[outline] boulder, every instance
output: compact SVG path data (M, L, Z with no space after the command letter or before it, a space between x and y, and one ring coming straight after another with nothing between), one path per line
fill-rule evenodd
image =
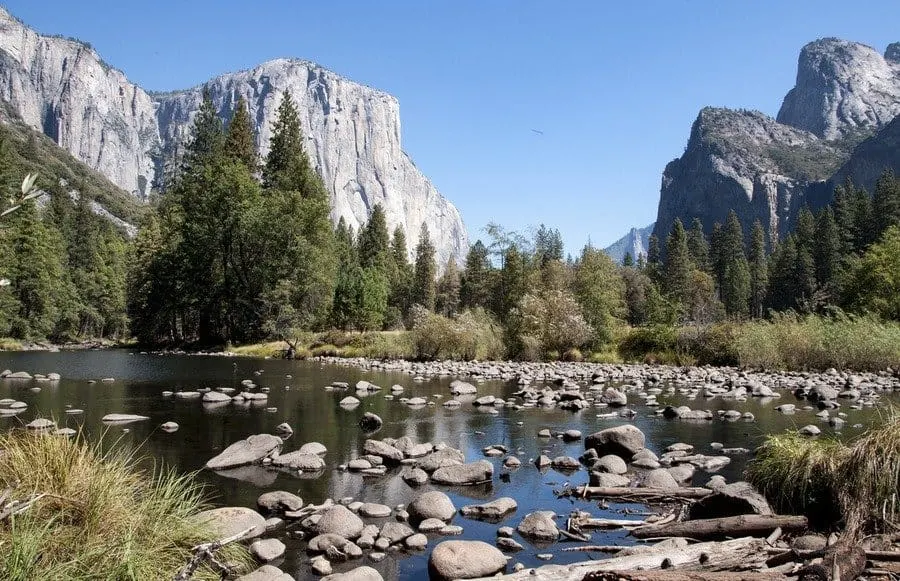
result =
M490 462L483 460L475 462L452 466L445 466L436 470L432 475L432 481L439 484L452 485L470 485L492 480L494 470L493 466Z
M531 540L542 541L556 541L559 535L559 531L554 520L555 513L551 511L537 511L527 515L520 523L517 528L520 535Z
M570 456L559 456L552 459L551 465L553 468L561 471L572 471L579 470L581 466L578 460Z
M366 454L370 454L381 457L386 463L399 464L404 458L402 452L395 447L379 440L368 439L364 443L363 449Z
M477 388L473 385L469 383L458 380L454 380L450 385L450 393L454 395L469 395L477 393Z
M232 444L219 454L206 463L206 469L219 470L243 466L260 462L265 458L279 454L283 441L276 436L268 434L258 434Z
M314 554L327 552L329 548L334 547L342 550L350 541L340 535L327 533L325 534L319 534L310 539L307 545L307 551Z
M387 540L389 545L396 544L402 542L406 539L415 534L415 531L409 526L407 524L395 521L388 521L382 528L378 536ZM441 526L444 526L445 522L441 521Z
M716 518L743 515L745 514L772 515L772 510L763 496L757 492L751 484L741 481L716 488L713 494L697 501L689 507L689 519L697 519Z
M52 429L56 427L56 423L48 419L42 418L38 418L28 423L25 427L30 430L39 431L44 431Z
M585 440L585 448L594 448L601 457L611 453L626 459L630 459L639 451L645 447L646 438L642 431L633 425L627 424L606 429L588 436Z
M692 485L695 468L689 464L681 464L667 469L668 471L680 486L688 486Z
M417 533L407 538L404 542L406 547L411 550L423 550L427 547L428 539L425 534Z
M251 573L238 577L236 581L294 581L293 577L276 567L269 565L264 565Z
M430 576L434 579L446 580L457 579L471 579L493 575L505 569L506 563L506 558L500 550L482 541L470 541L452 540L439 543L432 551L428 563Z
M375 503L364 503L359 510L359 514L365 517L372 518L384 518L390 516L392 511L391 508L383 504Z
M283 556L286 548L284 544L279 539L270 538L258 540L252 543L249 548L252 555L260 561L265 562L272 561Z
M318 455L306 453L298 450L293 452L275 457L272 462L272 466L293 470L298 470L304 472L317 472L325 469L325 461Z
M322 577L322 581L384 581L383 577L378 571L371 567L367 566L361 566L346 572L333 574Z
M327 454L327 448L322 444L318 442L310 442L303 445L299 448L298 452L304 454L312 454L321 456Z
M366 412L358 423L361 429L366 432L377 432L383 425L383 420L377 415L370 412Z
M517 509L517 504L515 500L509 497L502 497L493 501L479 505L468 505L461 508L460 513L465 517L489 520L498 520Z
M429 478L428 474L424 470L414 467L412 468L408 468L402 471L400 475L404 482L405 482L411 486L419 486L425 484Z
M623 459L619 456L610 454L602 457L595 461L591 469L601 472L620 475L627 473L627 465Z
M324 512L319 520L316 524L316 531L320 534L335 534L351 540L358 538L361 534L365 525L362 520L343 505L335 505Z
M430 518L435 518L445 521L449 521L456 514L456 509L449 497L441 491L431 491L422 494L410 503L407 508L411 521L418 522Z
M611 407L621 407L627 405L627 395L620 390L610 387L606 389L601 397L601 402L605 403Z
M150 418L146 416L131 414L126 414L115 413L106 415L100 420L104 423L111 424L121 424L149 420Z
M354 408L360 404L360 400L353 396L348 396L339 401L339 406L343 408Z
M648 488L659 488L663 489L678 488L679 484L674 477L668 470L661 468L650 471L645 475L641 485Z
M203 394L202 398L201 398L203 402L210 403L218 403L229 402L233 399L229 395L216 391L210 391Z
M459 465L465 463L465 455L460 451L456 449L447 447L431 453L420 459L416 464L417 467L429 473L433 472L443 467Z
M589 485L596 487L624 487L630 484L631 480L626 476L602 472L591 472L589 478Z
M251 539L264 534L266 525L265 520L262 515L251 509L242 507L223 507L201 512L192 518L199 524L205 525L216 539L227 537L237 534L247 529L252 529L243 539Z
M257 507L265 514L282 514L286 511L296 511L301 509L304 505L302 498L289 492L283 491L275 491L261 494L257 500Z

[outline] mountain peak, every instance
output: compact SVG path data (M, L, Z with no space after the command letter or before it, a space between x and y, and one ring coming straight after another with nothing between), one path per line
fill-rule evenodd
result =
M892 44L884 56L871 47L864 44L835 38L823 38L806 44L800 52L795 86L787 93L777 117L778 122L808 131L824 139L833 140L854 135L861 130L873 130L883 126L900 113L900 61L896 58L900 50L900 44Z
M896 42L888 45L885 52L884 57L887 60L896 63L900 63L900 42Z

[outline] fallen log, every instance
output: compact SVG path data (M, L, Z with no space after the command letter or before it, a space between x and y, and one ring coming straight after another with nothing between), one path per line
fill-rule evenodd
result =
M890 562L900 562L900 551L865 551L866 558L873 561Z
M579 528L598 529L621 528L646 526L648 523L644 520L607 519L605 518L574 518L571 523Z
M591 573L585 576L582 581L786 581L790 578L781 573L771 572L717 572L687 571L611 571L605 572Z
M793 532L805 530L809 524L805 516L757 515L741 515L739 516L709 519L703 519L660 525L649 525L633 529L630 534L636 538L675 537L688 537L700 540L720 539L729 537L760 536L765 537L778 528L787 531Z
M580 486L575 488L574 495L579 497L600 498L647 499L654 499L658 498L684 500L694 500L703 498L713 493L711 489L699 487L669 488L645 488Z
M629 571L633 574L650 575L652 571L676 569L680 572L702 569L704 574L717 571L730 571L749 570L762 567L762 561L765 557L765 540L746 537L720 542L708 542L676 547L649 547L636 553L595 561L589 561L568 565L548 565L495 577L485 577L480 581L582 581L587 575L602 572L614 572L619 575ZM760 579L755 572L749 579ZM732 577L730 581L736 581L742 577ZM650 581L658 577L645 577Z

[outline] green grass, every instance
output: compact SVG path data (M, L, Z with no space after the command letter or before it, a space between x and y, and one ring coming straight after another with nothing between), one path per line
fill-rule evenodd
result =
M764 494L778 512L808 515L813 524L826 527L842 522L847 532L854 535L895 529L900 517L900 501L897 497L900 490L900 410L889 407L878 424L850 443L844 443L830 438L810 439L793 432L768 436L747 468L746 478Z
M180 475L171 470L160 469L150 472L140 469L141 459L132 452L116 446L110 451L102 451L98 444L90 445L81 440L13 431L0 435L0 489L13 482L20 482L12 498L24 498L34 493L47 494L26 512L0 523L0 578L15 581L39 579L68 580L129 580L170 579L188 560L191 546L212 540L215 535L196 523L193 515L206 508L200 488L191 475ZM220 557L243 568L250 564L245 548L234 544L222 550ZM211 570L202 569L196 579L219 579Z

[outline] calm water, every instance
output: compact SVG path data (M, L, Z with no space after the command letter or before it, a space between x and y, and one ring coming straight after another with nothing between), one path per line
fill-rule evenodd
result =
M0 430L20 426L37 417L53 417L62 426L84 429L92 437L104 437L140 447L150 456L185 471L200 470L206 461L234 441L258 433L271 433L276 425L286 421L294 428L294 436L285 443L284 452L295 450L308 441L318 441L326 446L329 470L317 478L303 479L261 469L242 470L235 478L201 470L200 477L216 504L254 507L257 496L269 490L290 490L309 502L351 496L359 500L394 505L407 502L429 487L412 490L393 471L378 479L334 470L357 455L365 438L356 422L368 410L382 417L385 423L377 438L409 436L417 441L445 442L464 451L469 460L481 459L484 445L504 443L524 462L506 481L500 479L502 459L494 459L495 477L492 485L445 490L458 507L507 495L516 499L520 509L499 525L455 517L454 523L464 526L463 538L494 542L497 526L515 526L526 513L540 509L565 514L576 508L611 518L632 505L612 505L604 511L595 503L556 498L555 488L586 483L589 475L584 470L568 476L551 470L542 474L526 461L540 454L580 456L584 444L539 440L535 434L541 429L577 429L586 434L623 422L597 418L597 408L575 412L542 409L502 410L496 417L466 404L453 411L438 405L417 410L384 398L392 384L404 385L404 397L449 397L450 378L416 382L404 374L373 373L309 362L195 356L155 355L115 351L0 353L0 368L37 373L59 372L64 379L53 384L0 380L0 397L21 400L30 406L17 417L0 419ZM813 423L830 430L807 410L788 417L774 411L772 403L711 400L686 401L674 396L659 395L660 404L687 404L694 408L751 410L757 421L687 423L658 418L634 396L628 402L639 413L633 422L646 433L649 447L658 453L674 442L692 443L699 452L711 453L709 442L720 442L727 447L753 448L766 433ZM206 408L201 402L163 398L160 392L222 387L238 387L245 378L271 389L266 406ZM339 571L366 563L380 570L386 579L417 579L426 577L427 552L419 554L391 553L386 561L374 565L365 557L334 570ZM356 382L363 378L385 389L364 399L359 407L349 412L337 404L347 393L322 389L333 381ZM559 552L564 543L538 548L517 537L526 548L511 560L533 567L543 563L535 555L553 552L555 564L588 559L588 554ZM285 539L289 551L280 566L298 579L310 578L301 544ZM105 429L100 420L107 413L132 413L150 416L151 420ZM479 395L509 396L518 389L514 383L486 382L479 385ZM860 432L850 426L867 422L873 411L842 409L848 413L846 435ZM624 540L624 532L594 532L595 544L615 544ZM746 459L737 457L721 473L730 481L739 477ZM157 427L168 420L180 424L178 432L166 433ZM85 410L82 416L65 415L66 406ZM694 484L703 484L710 476L698 471ZM796 402L789 393L780 402ZM98 382L108 376L116 379L111 383Z

